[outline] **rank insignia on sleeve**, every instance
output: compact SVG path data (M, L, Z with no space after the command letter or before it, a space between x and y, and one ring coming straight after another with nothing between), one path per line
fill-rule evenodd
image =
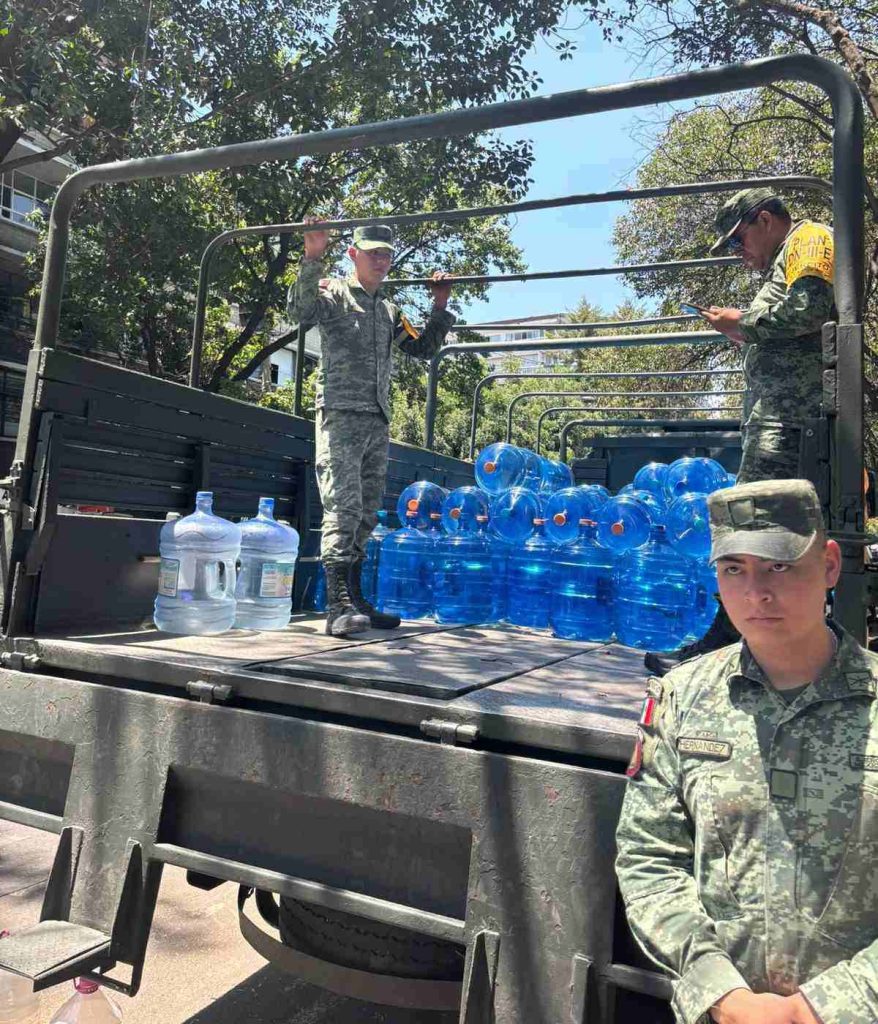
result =
M404 314L400 314L401 323L403 328L412 339L416 339L419 337L418 333L408 319Z
M633 752L625 773L628 778L636 778L640 771L643 759L643 732L638 728L635 746Z

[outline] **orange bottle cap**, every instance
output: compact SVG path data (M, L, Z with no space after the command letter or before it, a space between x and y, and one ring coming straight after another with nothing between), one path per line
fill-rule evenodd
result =
M496 469L496 463L492 461L489 461L484 464L484 471L489 474L493 473Z
M566 513L560 512L553 515L553 523L558 526L563 526L567 521L567 517Z
M413 498L408 500L407 505L407 509L411 512L417 512L419 505L419 499Z
M615 536L621 536L625 531L624 525L621 521L617 521L611 525L611 533Z
M450 518L456 520L460 518L461 513L461 509L458 507L453 507L449 512Z

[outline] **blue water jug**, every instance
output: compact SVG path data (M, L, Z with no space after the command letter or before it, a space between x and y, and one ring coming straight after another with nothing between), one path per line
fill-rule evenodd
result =
M636 489L650 491L664 502L664 486L669 468L667 464L657 461L653 461L646 464L639 469L635 475L633 483Z
M541 456L541 477L539 491L543 494L548 495L565 488L570 488L575 484L572 472L567 464L552 460Z
M711 545L708 504L706 494L692 492L681 496L672 503L665 514L664 521L668 540L675 549L696 560L706 560L709 554Z
M378 568L377 609L383 612L397 615L405 619L416 619L428 617L432 612L432 569L433 541L425 532L415 528L413 524L418 521L419 509L412 509L405 517L406 526L387 534L382 543Z
M298 556L299 536L295 529L274 520L274 498L260 497L257 516L242 523L241 529L240 566L237 577L235 594L236 602L235 627L271 631L285 628L290 621L295 562Z
M545 503L546 534L550 541L556 544L569 544L579 539L581 518L594 520L598 510L605 504L608 498L605 488L592 485L583 485L576 487L562 489L549 496Z
M235 617L235 592L236 564L241 544L241 528L212 513L213 493L204 491L196 493L196 511L185 517L164 523L160 535L160 551L161 559L158 590L154 611L154 620L158 630L185 635L203 635L220 633L232 627Z
M717 599L718 585L715 567L705 563L701 563L696 570L695 583L695 605L694 609L692 627L686 639L686 643L692 643L701 640L713 623L719 609L719 603Z
M489 495L498 495L512 487L522 486L527 470L527 459L524 451L516 446L501 441L489 445L480 452L475 463L475 476L478 486Z
M735 486L737 482L737 478L736 474L730 472L726 474L726 478L724 482L720 486L721 490L722 489Z
M361 574L361 589L366 600L374 605L377 598L377 584L381 545L385 537L389 535L392 531L387 524L389 515L386 510L381 509L377 513L377 522L367 541L364 561Z
M652 526L660 520L661 513L653 503L643 501L629 493L613 497L600 508L595 516L597 523L597 541L604 547L619 555L645 544L649 539Z
M475 531L478 517L488 517L490 504L488 495L481 488L472 486L464 486L455 489L448 494L441 506L442 525L446 533L455 533L462 529Z
M528 488L514 487L494 498L490 505L490 532L507 544L514 545L522 543L532 535L534 530L534 520L541 516L541 502L537 494Z
M535 522L534 534L522 545L515 548L510 555L508 566L508 620L514 624L536 628L546 628L548 624L549 600L552 576L552 559L554 547L545 534L545 520L539 517Z
M554 635L561 638L599 642L611 641L614 632L613 595L614 559L612 553L596 542L596 526L593 521L583 518L578 525L580 533L574 542L558 548L554 551L549 621Z
M325 572L322 561L318 561L312 583L311 594L308 606L311 610L322 613L325 613L327 609L327 593Z
M489 534L489 552L491 560L491 584L492 604L490 622L501 622L507 619L508 613L508 582L509 560L514 547L499 537Z
M412 526L417 529L424 530L429 527L431 513L440 512L443 503L448 494L447 489L428 481L417 481L407 486L401 493L397 503L397 513L399 521L402 527ZM411 520L408 515L411 512L415 514Z
M693 627L695 607L697 564L674 549L667 541L663 526L654 526L646 543L625 553L617 562L614 574L613 598L616 634L620 643L631 647L658 652L675 650L682 646Z
M436 621L443 623L477 623L490 621L492 617L493 596L492 589L492 567L486 528L488 519L486 514L473 517L467 512L463 512L456 521L456 529L440 538L434 549L434 565L433 588Z
M670 464L665 480L664 490L667 503L671 503L682 494L693 492L709 494L720 487L727 477L725 469L715 460L704 457L683 457Z

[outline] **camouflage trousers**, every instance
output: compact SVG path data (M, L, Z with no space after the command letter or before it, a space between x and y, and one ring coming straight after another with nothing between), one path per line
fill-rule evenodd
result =
M389 426L382 413L327 409L318 409L315 428L317 482L323 509L321 556L325 564L349 564L356 559L364 557L366 542L377 521L377 513L384 492L388 459Z
M742 458L736 481L741 484L771 479L791 479L800 477L802 429L800 425L761 418L757 413L751 413L744 426Z

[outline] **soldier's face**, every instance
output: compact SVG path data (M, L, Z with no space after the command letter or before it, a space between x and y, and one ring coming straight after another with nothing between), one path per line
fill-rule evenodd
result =
M347 252L353 262L359 282L367 289L377 288L383 281L389 272L392 260L392 250L388 248L381 248L364 250L351 246Z
M745 265L759 271L767 269L771 257L777 245L773 228L774 217L768 211L761 211L754 220L741 225L734 236L741 258Z
M720 596L732 622L746 640L785 647L819 627L824 619L826 590L835 586L840 572L840 550L836 542L830 540L822 544L818 540L796 563L773 562L750 555L731 556L718 560L717 568Z

